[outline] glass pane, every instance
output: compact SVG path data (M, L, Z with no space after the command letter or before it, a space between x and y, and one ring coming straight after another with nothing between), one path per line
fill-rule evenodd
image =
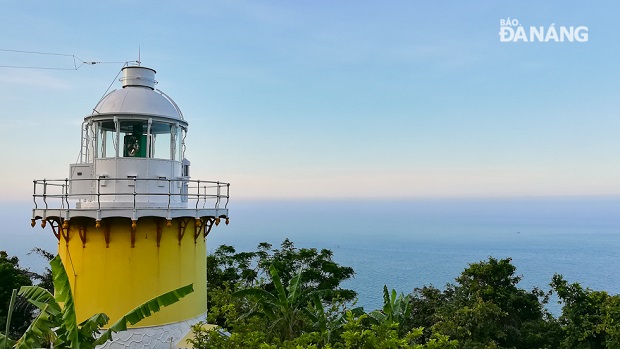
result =
M171 142L172 140L171 131L172 126L167 123L157 122L153 122L151 126L151 132L153 139L153 146L152 144L153 151L152 157L162 159L171 159L174 157L171 153Z
M161 159L171 159L171 137L170 133L161 133L154 136L154 152L153 157Z
M111 131L103 131L103 135L102 139L104 140L104 144L101 145L103 152L102 157L115 157L116 155L116 150L114 146L115 140L116 142L115 136L115 132Z
M130 157L143 158L147 157L147 145L146 122L142 121L120 121L120 140L122 143L122 157Z
M178 130L177 143L177 148L178 158L177 158L180 162L183 158L183 145L184 131L179 126Z

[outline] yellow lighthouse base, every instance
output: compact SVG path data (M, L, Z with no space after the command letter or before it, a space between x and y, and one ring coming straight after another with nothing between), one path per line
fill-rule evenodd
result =
M188 284L193 284L194 292L174 304L143 320L133 327L161 326L198 319L206 313L206 236L217 219L213 217L193 218L176 218L170 221L157 217L144 217L135 222L125 218L106 218L99 222L89 218L76 218L58 223L59 252L70 280L74 298L78 323L97 313L106 313L112 323L137 306L159 295Z

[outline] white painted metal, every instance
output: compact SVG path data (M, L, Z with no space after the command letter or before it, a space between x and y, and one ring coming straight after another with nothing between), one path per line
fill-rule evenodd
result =
M174 207L187 207L182 202L180 194L183 183L181 175L181 162L161 159L137 158L103 158L95 160L96 172L93 181L91 194L101 193L99 203L82 203L81 208L95 207L93 205L105 207L114 207L115 205L134 201L133 192L140 193L136 198L140 207L147 203L154 204L159 203L159 207L167 207L169 202ZM118 178L118 180L106 180L103 186L97 187L96 178ZM174 196L169 198L168 193Z
M33 197L35 206L32 218L37 219L49 217L60 217L64 219L70 219L74 217L89 217L97 220L110 217L124 217L134 219L149 216L161 217L169 219L180 217L217 217L224 218L228 217L229 183L192 180L180 177L176 179L111 177L103 175L95 179L74 179L40 180L34 182L34 193ZM85 195L81 192L77 194L70 193L75 181L86 187L90 188L91 195Z
M155 79L155 75L156 71L150 68L145 67L141 66L128 66L123 68L122 69L123 76L120 80L122 83L123 88L130 86L138 86L147 87L153 89L156 83Z
M179 108L169 96L155 89L155 70L139 66L123 67L122 89L107 94L95 107L93 113L83 119L79 163L70 165L70 177L63 180L35 180L33 220L55 215L68 219L72 217L90 217L98 220L108 217L128 217L134 219L145 216L156 216L169 218L182 217L227 217L228 183L200 181L191 180L189 174L189 161L184 159L185 142L188 126Z
M69 194L73 196L78 199L82 199L87 200L92 199L92 194L94 189L93 184L91 180L94 174L93 171L93 164L83 163L78 164L74 164L70 165L70 179L72 184L69 188Z
M168 99L161 94L148 88L138 87L127 87L120 90L116 90L102 99L94 109L94 115L113 115L128 114L160 116L167 117L173 119L183 120L182 115Z

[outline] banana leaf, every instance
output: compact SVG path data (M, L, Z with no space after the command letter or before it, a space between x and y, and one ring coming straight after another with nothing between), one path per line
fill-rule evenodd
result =
M15 341L8 338L4 335L0 333L0 343L3 347L5 349L11 348L14 346L15 342Z
M52 329L56 326L57 322L46 310L42 310L38 316L33 320L20 339L18 339L14 345L14 349L29 349L42 347L44 338L55 338L55 336Z
M175 303L193 291L193 284L189 284L172 291L163 294L152 299L133 309L116 322L97 339L94 343L95 346L103 344L112 338L112 333L127 330L127 324L133 325L154 313L160 310L161 307L165 307Z
M38 286L22 286L19 291L19 295L23 297L30 303L34 305L42 311L45 311L54 316L61 314L62 311L60 306L54 297L50 292L45 289Z
M63 304L62 315L62 326L66 331L66 340L69 344L69 348L79 348L78 329L75 307L69 280L59 254L50 262L53 278L53 280L56 302Z

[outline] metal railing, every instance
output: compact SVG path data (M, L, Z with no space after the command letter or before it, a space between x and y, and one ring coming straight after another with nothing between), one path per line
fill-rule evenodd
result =
M130 203L133 209L145 208L139 204L148 203L166 205L167 209L178 208L178 204L186 204L186 208L205 209L227 209L230 184L225 182L182 179L158 178L142 178L130 177L122 178L100 177L101 178L77 179L52 179L34 180L33 198L35 209L69 209L78 202L85 202L96 203L97 209L101 209L103 203ZM77 191L81 189L88 188L88 190Z

